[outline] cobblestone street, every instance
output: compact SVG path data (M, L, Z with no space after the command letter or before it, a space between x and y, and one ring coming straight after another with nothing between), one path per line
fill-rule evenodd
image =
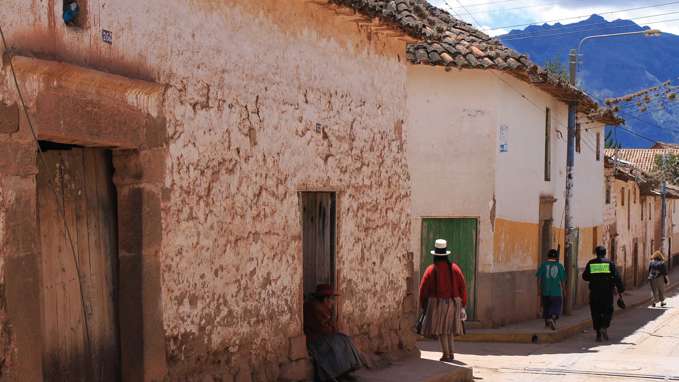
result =
M473 367L475 381L610 381L626 381L679 380L679 294L676 289L669 293L667 308L640 307L615 316L609 332L611 338L608 343L595 343L593 332L589 330L563 342L554 344L543 344L458 343L456 358L459 363ZM420 344L423 358L438 359L440 355L437 342L428 341Z

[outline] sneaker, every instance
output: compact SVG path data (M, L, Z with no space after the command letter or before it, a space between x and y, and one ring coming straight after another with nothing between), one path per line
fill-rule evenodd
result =
M549 328L554 331L556 330L556 324L554 320L552 319L553 320L549 320Z
M665 301L664 303L663 301L661 304L661 307L665 307L666 305Z
M602 336L605 341L608 341L609 339L609 337L607 333L607 329L602 329L601 332Z
M656 307L656 303L654 303L656 302L652 303L651 307L655 307L654 308Z

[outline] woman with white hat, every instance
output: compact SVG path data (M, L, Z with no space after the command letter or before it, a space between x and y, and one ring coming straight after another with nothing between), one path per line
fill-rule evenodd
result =
M420 284L419 300L421 308L424 312L424 319L422 325L422 334L426 337L439 337L443 354L440 360L445 362L454 360L454 342L453 337L462 333L461 317L467 302L467 294L464 276L458 265L450 262L448 256L452 253L448 250L446 240L438 239L435 243L434 248L431 252L434 262L425 271Z

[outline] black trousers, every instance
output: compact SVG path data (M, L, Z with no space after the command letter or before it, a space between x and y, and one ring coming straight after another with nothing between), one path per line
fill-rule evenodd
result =
M610 326L611 321L614 310L613 300L613 294L609 292L605 293L590 293L590 309L593 323L593 327L596 331L607 328Z

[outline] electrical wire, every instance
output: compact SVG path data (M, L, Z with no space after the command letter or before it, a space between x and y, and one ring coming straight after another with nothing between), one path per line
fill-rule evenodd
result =
M78 255L67 220L65 216L65 204L60 199L55 186L50 178L46 176L48 185L54 196L58 205L57 212L59 216L63 221L65 230L65 236L69 243L72 253L75 268L78 278L78 283L80 299L81 311L83 318L86 340L86 351L88 356L91 356L91 343L89 321L86 310L86 304L83 292L83 283L78 259ZM39 161L43 166L45 171L48 171L48 166L38 139L37 134L30 118L24 98L16 75L16 71L13 62L14 57L6 41L4 32L0 24L0 36L4 49L8 54L9 67L16 90L34 142L37 149Z
M490 31L511 28L521 27L535 25L540 24L560 22L566 20L572 20L591 17L591 13L587 15L575 16L557 19L548 20L544 21L538 21L529 23L521 24L508 25L499 27L487 28L484 30ZM619 13L622 13L636 10L649 9L671 5L675 4L679 4L679 0L665 3L647 6L637 7L604 12L596 13L600 16Z
M522 0L498 0L496 1L492 1L483 3L469 4L462 5L462 7L472 8L477 7L488 5L489 5L514 2L519 1L524 1Z

